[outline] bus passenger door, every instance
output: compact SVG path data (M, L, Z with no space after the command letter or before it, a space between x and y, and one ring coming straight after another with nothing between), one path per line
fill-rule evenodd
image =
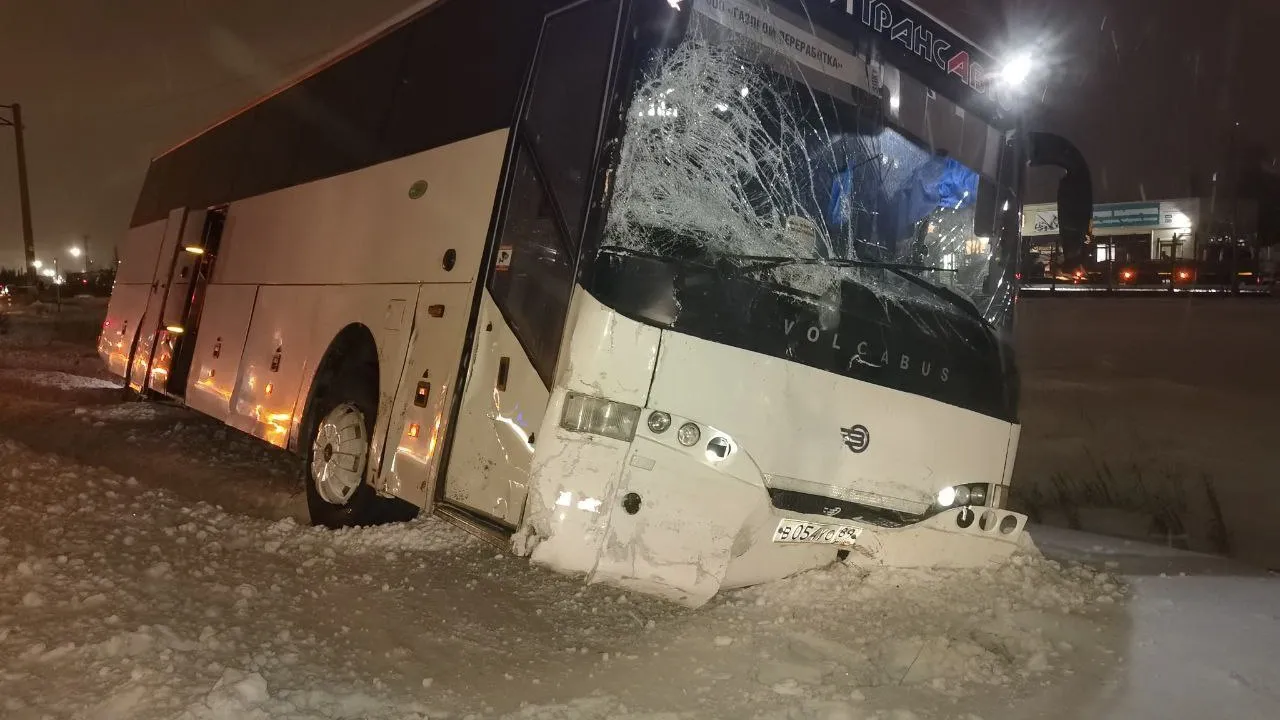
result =
M157 353L166 353L161 348L167 344L167 338L163 336L161 320L167 300L180 242L190 215L186 208L176 208L169 213L151 281L150 293L147 298L145 310L138 326L138 333L130 359L129 388L139 392L152 386L153 369Z
M148 321L148 329L152 330L153 346L147 375L147 387L161 393L181 395L181 383L170 383L175 351L179 349L186 335L194 332L195 326L187 327L184 322L184 312L190 300L196 270L203 253L202 237L204 233L208 214L205 210L187 210L180 226L180 231L169 248L163 248L149 309L154 308L154 329Z
M549 198L527 151L518 150L512 180L510 201L499 248L481 301L473 347L445 483L444 500L480 513L497 522L514 527L521 520L538 429L549 400L550 377L555 365L572 285L573 260L563 244Z
M471 355L445 477L444 500L482 514L503 525L515 527L523 515L536 438L548 402L574 279L578 243L587 204L588 180L592 174L610 56L618 22L620 0L588 0L549 15L545 20L529 92L517 126L496 251L486 274Z
M171 289L165 303L161 326L169 330L171 343L163 366L158 360L154 366L168 370L164 377L153 375L152 388L177 397L184 397L196 345L196 338L226 216L226 208L216 208L207 212L189 213L171 279Z

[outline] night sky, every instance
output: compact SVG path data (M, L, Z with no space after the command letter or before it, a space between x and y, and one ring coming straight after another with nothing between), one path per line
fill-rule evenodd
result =
M76 237L87 233L95 260L110 260L110 246L122 237L149 158L274 87L346 41L411 4L413 0L181 0L31 0L0 4L0 103L23 103L38 257L79 267L65 252ZM1277 83L1268 79L1280 28L1280 1L1261 0L918 0L920 5L995 52L1036 42L1051 74L1046 91L1037 100L1036 127L1063 133L1080 145L1094 169L1097 199L1104 201L1188 195L1193 171L1206 177L1225 166L1234 122L1240 122L1240 145L1257 140L1280 152ZM21 236L11 130L0 128L0 267L21 265ZM1046 199L1054 178L1045 173L1033 184L1031 201Z

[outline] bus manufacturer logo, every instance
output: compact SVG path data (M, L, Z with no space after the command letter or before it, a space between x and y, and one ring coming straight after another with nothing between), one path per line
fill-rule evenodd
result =
M853 426L841 429L844 444L854 453L862 453L869 447L870 441L870 437L869 432L865 426L859 425Z

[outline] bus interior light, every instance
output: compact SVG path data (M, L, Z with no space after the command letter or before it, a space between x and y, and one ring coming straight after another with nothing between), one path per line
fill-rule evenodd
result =
M196 255L202 255L205 253L205 249L202 247L192 245L194 246L185 246L183 251Z
M641 408L600 398L570 392L565 399L560 423L563 428L571 431L602 435L627 442L633 440L640 418Z

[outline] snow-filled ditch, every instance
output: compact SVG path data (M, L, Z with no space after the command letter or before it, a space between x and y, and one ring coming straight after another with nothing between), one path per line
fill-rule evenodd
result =
M164 478L125 478L0 441L0 488L9 502L0 519L0 716L8 718L268 718L963 717L955 711L995 692L1016 697L1079 662L1081 644L1094 645L1104 610L1124 599L1125 589L1108 575L1022 553L1006 566L977 572L869 570L839 564L777 583L724 594L696 612L547 573L432 518L391 527L327 532L295 523L233 515L209 504L185 502L163 488Z

